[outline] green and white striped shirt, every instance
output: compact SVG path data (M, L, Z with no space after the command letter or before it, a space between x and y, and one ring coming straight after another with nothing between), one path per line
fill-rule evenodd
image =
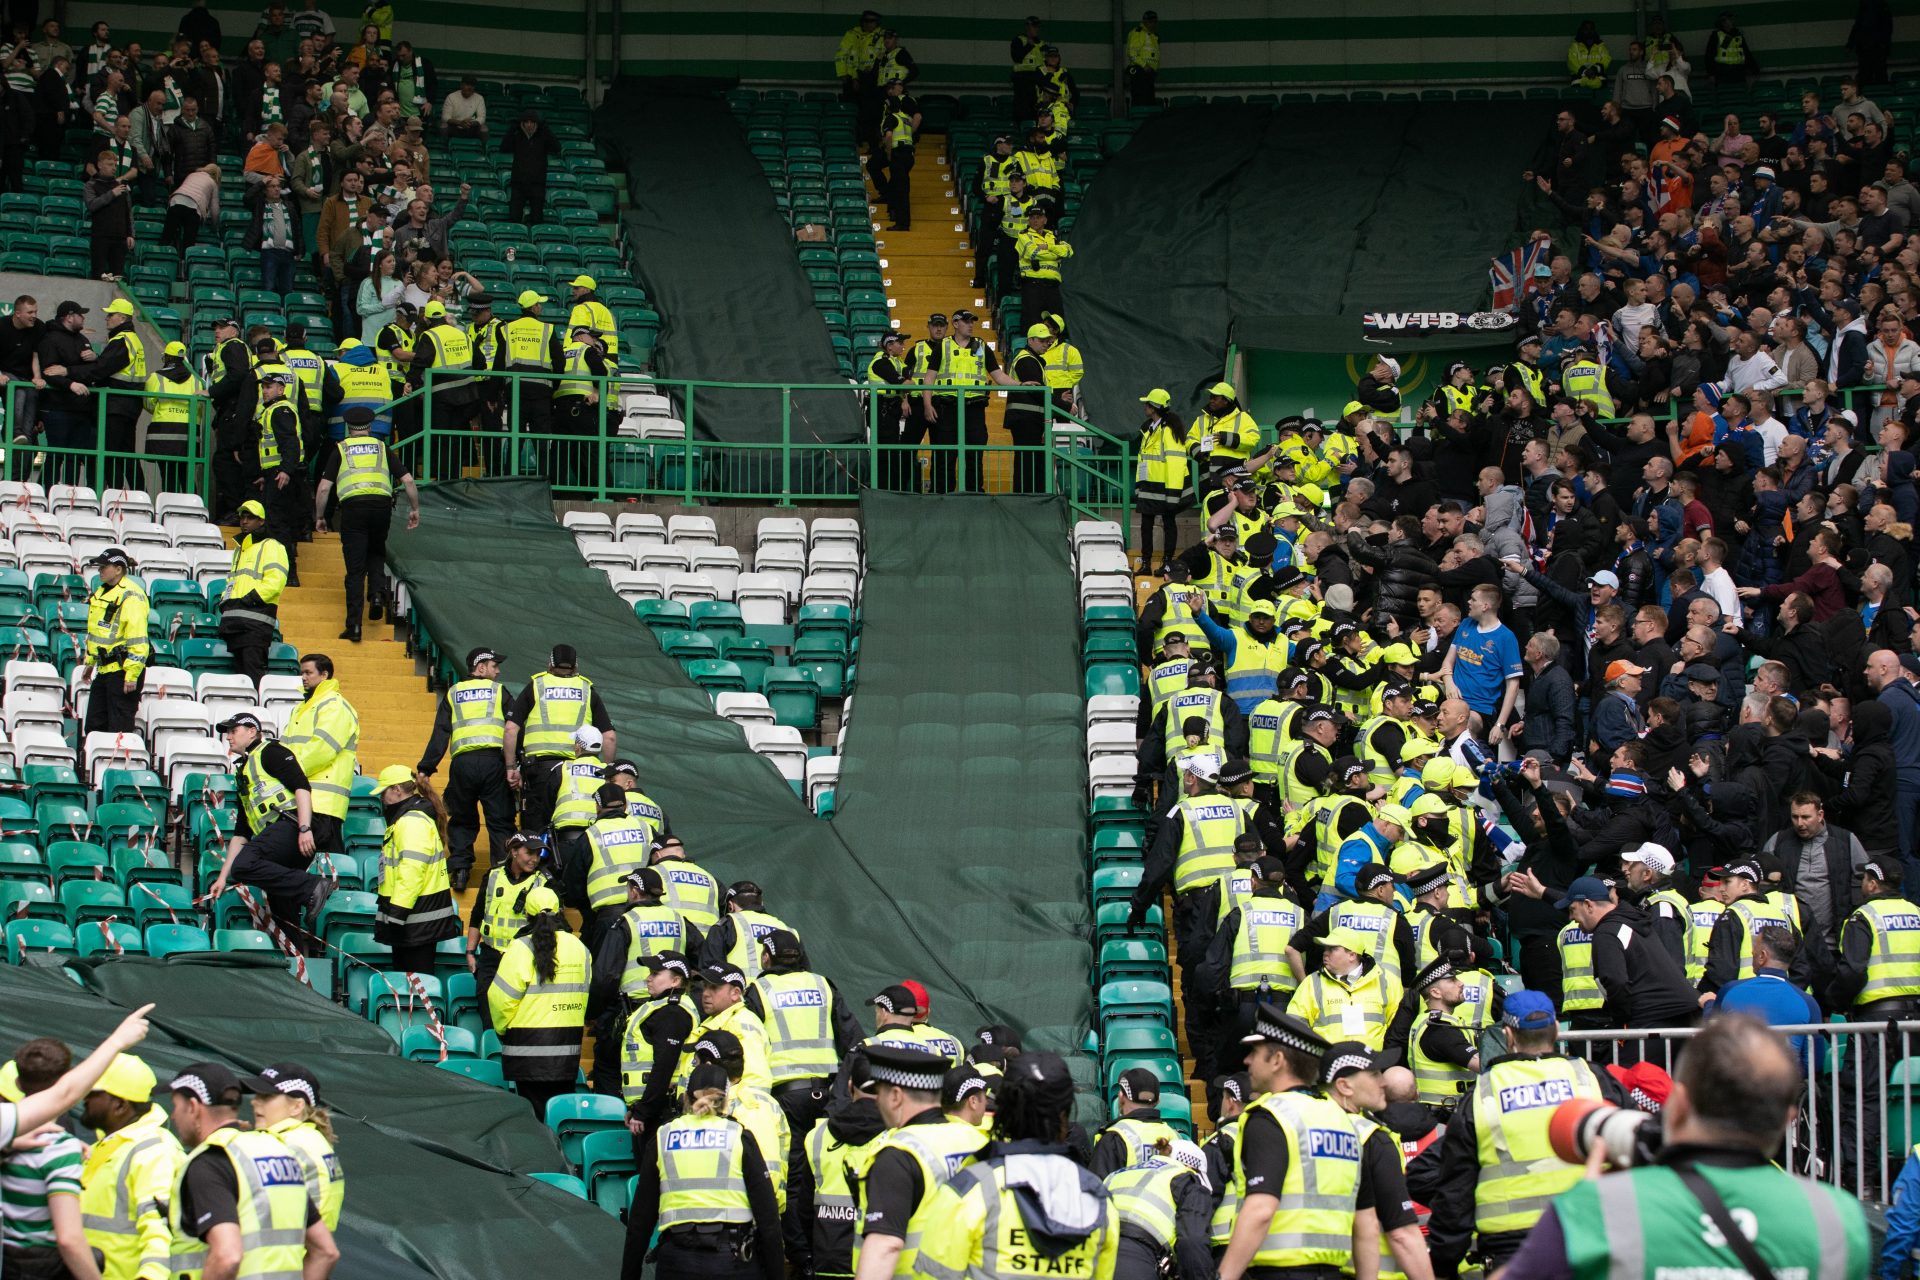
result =
M17 1248L51 1248L56 1245L49 1208L49 1197L60 1194L80 1196L85 1155L81 1142L62 1129L46 1146L36 1150L9 1152L0 1162L0 1238L6 1246Z

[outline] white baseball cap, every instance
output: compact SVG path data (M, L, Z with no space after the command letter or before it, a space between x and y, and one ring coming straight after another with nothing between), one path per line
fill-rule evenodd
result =
M1183 767L1185 771L1205 782L1217 782L1222 764L1221 758L1214 752L1196 752L1186 758Z
M587 723L576 730L574 737L576 744L588 751L597 752L603 744L603 737L601 731Z
M1386 367L1394 378L1398 378L1401 373L1401 367L1397 359L1387 356L1379 356L1379 362Z
M1622 862L1632 862L1642 864L1655 874L1661 876L1669 875L1674 871L1676 864L1674 854L1664 846L1657 843L1647 842L1632 850L1624 852L1620 855Z

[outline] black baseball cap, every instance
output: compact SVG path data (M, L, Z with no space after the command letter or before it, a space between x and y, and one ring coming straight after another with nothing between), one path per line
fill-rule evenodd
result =
M1362 1042L1357 1040L1336 1042L1328 1046L1322 1059L1320 1081L1323 1086L1329 1085L1346 1075L1362 1072L1379 1072L1392 1065L1391 1055L1375 1052Z
M948 316L943 313L933 313L928 318L927 322L929 326L945 326L948 322Z
M114 564L124 568L132 566L133 562L127 552L119 547L108 547L84 562L90 565L99 565Z
M480 647L469 651L466 660L466 666L470 670L479 663L485 661L504 661L506 655L486 647Z
M685 955L678 951L670 950L642 957L640 962L643 967L651 971L671 970L690 980L691 972L690 965Z
M902 1016L917 1016L922 1014L917 998L911 990L903 985L895 984L885 988L866 1003L888 1012Z
M557 644L552 647L548 663L549 667L572 667L577 666L577 652L574 646L566 644Z
M734 966L722 964L713 964L701 968L700 975L703 981L711 985L730 984L743 988L748 984L743 973Z
M1150 1103L1157 1102L1161 1092L1162 1083L1157 1073L1145 1068L1133 1068L1121 1073L1117 1085L1120 1096L1130 1102Z
M260 722L256 716L249 712L240 712L219 723L215 727L217 732L224 733L236 727L251 727L257 730L262 727Z
M319 1083L314 1073L303 1065L291 1062L283 1062L267 1066L256 1075L238 1077L242 1087L256 1094L280 1094L302 1098L311 1106L319 1106Z
M169 1092L186 1092L207 1106L236 1106L245 1091L245 1087L239 1077L225 1065L217 1062L201 1062L184 1067L168 1084Z
M88 309L75 300L66 300L59 304L56 313L56 320L74 314L84 315L88 313Z
M628 884L639 889L642 893L654 896L661 896L665 891L665 882L661 874L651 867L642 867L629 872L624 878Z

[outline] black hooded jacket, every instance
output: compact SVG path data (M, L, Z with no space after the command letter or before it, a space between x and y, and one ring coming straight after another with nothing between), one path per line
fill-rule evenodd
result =
M1417 617L1417 595L1422 587L1438 585L1439 566L1424 552L1404 541L1377 547L1355 532L1349 533L1348 550L1356 563L1375 569L1376 607L1379 613L1393 616L1405 623Z
M1874 700L1853 704L1852 753L1838 762L1816 757L1815 762L1829 782L1826 808L1829 821L1853 831L1869 853L1892 851L1898 847L1898 826L1895 807L1897 768L1891 740L1892 713L1884 704Z
M1784 796L1776 797L1770 790L1771 784L1763 763L1763 746L1766 736L1760 724L1737 724L1726 737L1724 780L1744 786L1751 806L1747 819L1750 837L1756 846L1785 823L1787 810ZM1715 784L1716 797L1721 785Z

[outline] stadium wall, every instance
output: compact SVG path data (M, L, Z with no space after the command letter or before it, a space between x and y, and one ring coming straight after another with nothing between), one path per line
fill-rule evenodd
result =
M1160 4L1165 92L1253 86L1335 86L1361 83L1552 79L1564 75L1565 48L1580 20L1595 18L1617 59L1623 56L1635 5L1627 0L1321 0L1191 0ZM613 27L622 31L620 74L811 82L829 78L836 43L863 5L852 0L724 0L708 5L678 0L601 0L595 20L603 76L611 70ZM1153 0L960 0L932 14L882 3L877 7L899 25L928 85L1005 88L1008 42L1027 13L1039 13L1083 88L1110 85L1117 14L1127 28ZM535 8L510 0L405 0L400 26L443 70L470 69L497 75L576 79L583 74L587 21L586 0L551 0ZM1734 6L1767 76L1843 64L1853 4L1809 5L1803 0L1748 0ZM149 43L186 8L149 2L92 4L75 12L75 25L99 17ZM1669 5L1670 23L1697 61L1722 3ZM1895 62L1920 57L1920 8L1896 6ZM212 5L229 35L248 33L262 5ZM350 44L353 6L336 1L327 6Z

